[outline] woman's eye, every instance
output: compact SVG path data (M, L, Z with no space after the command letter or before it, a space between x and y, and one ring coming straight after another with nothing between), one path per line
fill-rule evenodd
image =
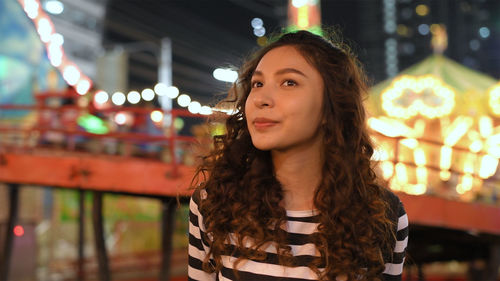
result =
M262 87L262 82L259 81L255 81L251 83L251 87L253 88Z
M285 80L282 84L282 85L287 86L296 86L297 84L295 81L291 80Z

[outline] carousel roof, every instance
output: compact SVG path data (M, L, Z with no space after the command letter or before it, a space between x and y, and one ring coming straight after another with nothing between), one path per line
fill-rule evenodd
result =
M440 54L436 54L430 56L424 60L406 69L393 78L385 80L373 86L370 90L367 102L367 107L370 114L375 116L386 115L388 114L383 105L384 101L382 95L390 89L400 91L397 95L399 100L394 102L399 104L400 108L411 105L416 100L421 100L426 104L430 104L434 103L434 106L444 106L446 102L448 105L454 101L450 114L462 114L472 116L485 115L489 115L491 111L488 104L488 90L499 81L490 76L468 68ZM435 95L436 91L427 92L424 96L424 89L420 87L421 94L419 90L404 88L409 83L399 85L399 89L395 89L397 82L405 78L416 79L427 77L435 78L441 88L451 90L453 94L453 101L447 101L442 99L439 95Z

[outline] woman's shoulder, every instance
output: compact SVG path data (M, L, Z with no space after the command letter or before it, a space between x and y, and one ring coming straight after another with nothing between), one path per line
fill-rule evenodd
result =
M382 194L385 200L389 203L391 207L395 207L398 208L401 203L401 202L398 196L393 191L386 187L381 186Z
M389 215L392 220L397 222L400 216L404 215L405 211L402 203L399 197L393 191L386 187L380 186L380 188L382 191L382 196L385 201L386 201Z
M198 186L194 188L194 190L191 196L191 201L195 203L198 207L200 205L201 201L207 198L207 193L206 188L202 185L204 184L199 184Z

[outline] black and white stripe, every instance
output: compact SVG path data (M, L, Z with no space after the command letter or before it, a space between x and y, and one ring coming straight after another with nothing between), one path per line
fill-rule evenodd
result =
M317 231L316 214L310 211L287 211L288 220L287 225L288 237L295 263L303 266L291 267L283 266L279 264L275 246L271 245L264 249L267 254L264 260L245 260L239 263L237 269L239 279L236 278L233 265L240 253L235 248L235 243L231 238L226 247L226 252L231 254L222 256L223 269L216 274L208 274L202 270L202 263L209 249L208 242L203 240L205 230L203 222L203 218L198 209L199 196L192 196L190 203L189 244L189 265L188 272L189 280L207 281L212 280L260 280L264 281L291 280L317 280L317 275L307 266L313 259L319 259L320 255L311 239L311 234ZM401 203L399 203L397 233L397 240L392 257L385 265L385 270L383 276L385 280L401 280L403 266L408 238L408 218ZM245 239L245 245L252 245L251 239Z

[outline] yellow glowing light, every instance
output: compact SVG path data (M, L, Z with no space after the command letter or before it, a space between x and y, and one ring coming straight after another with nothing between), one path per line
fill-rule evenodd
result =
M471 189L472 189L473 183L473 178L471 174L466 174L462 176L462 181L461 183L463 190L468 191Z
M452 151L451 147L447 146L443 146L441 147L440 164L440 168L443 170L447 170L449 169L451 165Z
M421 4L417 6L415 10L417 14L417 15L422 16L426 16L429 12L429 8L428 6L424 4Z
M393 176L394 172L394 164L390 161L383 161L382 163L381 161L380 167L382 171L382 175L385 180L387 180Z
M473 124L473 120L471 117L465 116L458 116L453 122L445 131L446 131L445 136L446 136L444 141L447 146L453 146L466 134L469 129Z
M438 24L431 24L430 29L431 33L433 33L433 34L439 31L440 27L440 25Z
M488 90L489 98L489 104L492 111L495 115L500 115L500 83L498 83L492 87Z
M482 116L479 121L479 125L480 133L483 138L487 138L492 134L493 130L493 121L491 117L487 116Z
M162 121L164 116L162 112L157 110L153 111L152 111L150 115L152 121L156 122L160 122Z
M379 148L376 148L373 155L372 156L372 160L379 161L385 161L389 159L389 155L387 151L382 147L377 147Z
M397 27L396 32L397 30L398 35L405 36L407 36L409 34L409 30L407 26L403 24L398 24Z
M464 166L463 170L465 174L466 173L470 174L474 173L474 169L475 155L473 154L468 154L464 163Z
M414 160L416 165L419 166L423 166L426 164L426 160L425 153L422 148L416 148L414 151Z
M488 154L494 157L499 158L500 158L500 146L492 146L487 149Z
M419 114L430 119L445 116L450 114L455 105L455 92L438 78L432 75L416 76L404 75L397 79L386 89L381 93L382 107L389 116L406 119L413 117ZM397 101L403 99L409 95L409 105L403 105ZM432 102L437 104L431 105Z
M428 175L427 168L420 166L421 167L417 167L416 171L417 179L418 184L422 184L427 185Z
M479 172L479 176L484 179L488 178L494 175L497 169L498 165L498 158L493 157L489 155L485 155L482 157L480 170Z
M475 130L471 130L467 133L467 137L468 136L470 140L474 141L479 140L481 139L481 135Z
M446 170L442 170L439 175L441 180L444 181L448 181L450 179L451 175L450 171Z
M408 182L408 178L407 171L405 164L401 163L397 163L395 167L396 169L396 176L399 184L405 184Z
M407 136L411 136L414 134L412 129L404 124L403 122L389 118L383 117L378 118L370 117L367 122L369 127L374 130L386 136L390 137Z
M462 184L458 184L456 187L456 189L457 193L462 194L463 194L467 191L463 188Z
M418 141L416 139L412 138L401 139L400 143L406 146L411 149L415 149L418 145Z
M412 195L420 195L425 194L427 187L425 184L416 184L414 185L410 185L405 188L405 192Z
M482 148L483 144L481 140L477 140L473 142L469 145L469 148L472 153L477 153L482 150Z
M424 135L426 123L423 119L417 119L414 125L414 130L417 137L422 137Z
M500 144L500 134L497 134L493 135L487 139L488 146L489 145L491 146L498 145Z
M398 183L397 179L394 177L390 180L389 184L390 188L395 191L401 191L402 189L402 185Z
M298 8L298 19L297 24L299 28L307 28L309 25L309 16L308 5L304 5Z

